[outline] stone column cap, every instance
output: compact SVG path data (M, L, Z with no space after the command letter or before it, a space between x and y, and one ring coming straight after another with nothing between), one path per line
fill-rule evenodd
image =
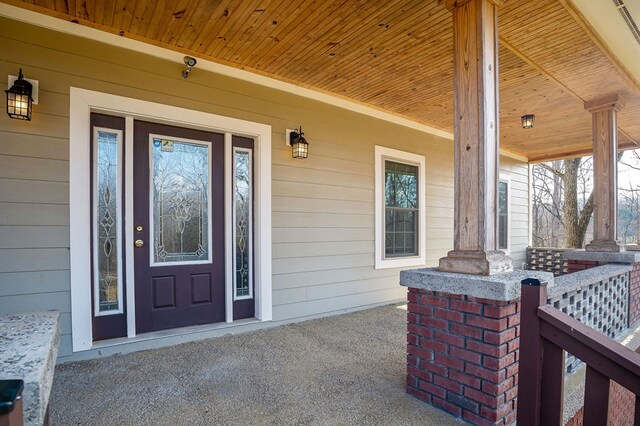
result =
M551 285L554 283L554 275L550 272L525 270L514 270L510 272L488 276L474 275L445 272L440 271L436 268L425 268L421 269L400 271L400 285L412 288L458 295L464 295L484 299L499 301L511 301L519 298L521 290L521 281L527 278L536 278Z
M582 249L577 250L569 250L564 252L564 258L567 260L588 261L631 264L640 262L640 252L636 251L609 252L589 251Z

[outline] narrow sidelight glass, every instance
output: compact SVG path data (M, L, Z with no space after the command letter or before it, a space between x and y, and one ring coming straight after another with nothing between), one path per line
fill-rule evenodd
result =
M234 295L236 299L248 298L252 297L252 210L252 171L251 150L243 148L234 148L234 173L233 192L234 196L233 205L234 235Z
M120 262L121 240L120 224L121 198L121 180L120 175L122 143L122 132L96 128L94 135L94 156L95 160L94 183L94 275L96 282L96 313L121 312L122 274Z

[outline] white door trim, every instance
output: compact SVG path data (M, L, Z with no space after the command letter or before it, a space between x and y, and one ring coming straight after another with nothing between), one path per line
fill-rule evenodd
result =
M71 294L71 308L73 352L92 349L91 281L91 260L90 173L90 112L99 112L126 117L126 142L127 158L131 159L133 118L178 126L252 137L255 141L255 236L255 262L256 318L262 321L272 320L271 247L271 126L177 107L71 87L70 93L70 240ZM127 270L127 289L128 337L135 335L135 302L133 298L133 274L130 266ZM127 224L124 243L126 247L133 247L132 232L128 231L132 222L132 194L128 191L125 218ZM133 166L129 160L126 170L126 176L132 176ZM130 250L124 250L128 266L133 265L129 254ZM231 283L226 283L228 293ZM231 320L227 311L227 321Z

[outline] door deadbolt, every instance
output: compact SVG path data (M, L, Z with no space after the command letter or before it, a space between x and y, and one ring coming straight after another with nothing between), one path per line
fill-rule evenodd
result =
M137 232L141 232L143 231L143 227L141 225L137 225L139 226L136 226L136 230Z
M139 239L134 242L135 247L140 248L144 246L144 244L143 240Z

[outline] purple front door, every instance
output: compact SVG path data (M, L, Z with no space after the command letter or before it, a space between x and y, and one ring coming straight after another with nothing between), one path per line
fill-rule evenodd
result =
M134 224L134 241L136 328L137 333L225 321L224 176L224 134L214 133L139 121L134 122Z

